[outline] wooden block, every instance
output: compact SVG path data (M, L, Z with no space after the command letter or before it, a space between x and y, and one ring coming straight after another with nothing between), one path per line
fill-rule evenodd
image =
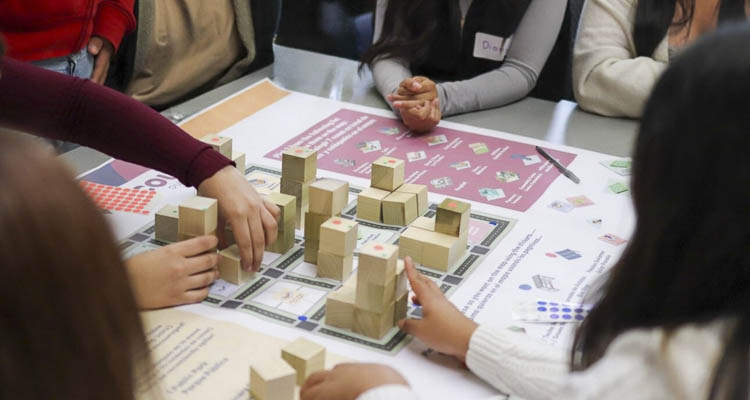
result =
M295 237L294 220L293 222L282 230L279 230L276 242L270 246L266 247L268 251L281 254L284 254L290 250L294 245L295 241Z
M287 179L282 176L280 183L280 192L289 195L297 197L297 206L298 208L309 204L309 192L310 182L300 182L292 180Z
M212 235L216 236L216 230L215 230L203 235L195 235L178 232L178 241L183 241L192 239L197 237L209 235ZM217 248L212 249L215 251L216 249Z
M424 240L423 238L425 234L422 232L431 232L412 226L401 233L399 240L399 257L404 258L410 256L414 262L420 264L423 262Z
M426 185L404 183L395 191L399 192L412 193L417 195L417 215L420 216L424 215L428 210L428 189Z
M370 242L360 250L358 269L358 282L369 282L377 284L384 285L391 281L396 275L397 260L399 251L397 246L372 242Z
M433 218L425 217L421 216L423 217L419 217L413 221L410 225L410 227L414 227L430 231L434 231L435 225L435 219Z
M356 333L376 339L381 339L394 325L394 320L395 302L392 301L383 312L375 312L362 309L355 306L354 311L353 325L352 330Z
M357 278L356 274L349 277L340 288L328 295L326 301L326 305L325 324L344 329L352 330L352 325L355 303Z
M405 168L405 164L403 160L396 159L391 157L384 156L372 163L371 180L371 186L380 189L390 191L394 191L404 183Z
M317 170L317 152L308 148L293 146L282 153L282 178L285 179L300 182L309 182L315 179Z
M218 222L218 200L197 196L181 202L179 208L178 233L196 236L205 235L216 230Z
M405 268L404 261L401 259L399 259L397 265L396 275L395 298L397 299L408 292L408 277L406 273Z
M435 231L457 237L462 233L468 229L471 205L454 199L447 198L437 208L435 223Z
M296 381L299 386L303 385L307 378L312 374L325 368L326 349L320 345L302 338L299 338L282 348L281 355L284 360L296 371Z
M239 152L234 152L233 150L231 159L235 163L236 167L244 177L245 174L246 168L246 160L245 153Z
M417 195L412 193L400 192L396 191L387 196L382 203L383 223L391 225L406 226L415 220L417 216Z
M223 137L218 135L212 134L213 135L208 135L201 138L202 141L211 145L213 149L230 159L233 159L232 154L232 139L227 137Z
M250 392L255 400L293 400L295 396L296 371L285 361L281 358L269 358L253 363L250 368Z
M338 217L332 217L323 223L320 227L320 249L328 253L340 256L347 256L352 255L356 247L357 242L358 222Z
M357 203L357 218L375 222L382 222L382 202L390 193L390 192L371 187L366 189L359 193Z
M395 301L395 293L397 277L395 276L385 284L377 284L362 279L362 275L358 274L357 286L355 300L355 306L361 309L381 313L386 311L387 307Z
M317 242L320 240L320 228L322 224L328 220L332 216L328 215L319 214L311 212L305 212L304 230L305 240L313 240Z
M318 267L317 272L317 276L321 278L326 278L340 281L344 281L351 274L353 266L353 255L345 256L341 256L329 253L321 249L318 251L317 262Z
M394 325L397 325L398 321L402 320L402 319L406 318L408 309L408 293L405 293L399 297L396 301L394 307Z
M160 241L169 243L178 242L178 222L179 210L177 206L169 204L160 209L155 215L155 238Z
M465 247L461 249L461 241L456 237L438 232L423 231L419 233L421 237L423 248L421 264L425 266L443 271L447 271L451 266L455 264L460 256L465 252ZM411 229L419 229L417 228L408 228Z
M314 213L330 215L339 215L348 202L348 197L349 183L331 179L321 179L310 184L309 193L309 210Z
M279 207L281 213L278 226L280 231L287 228L290 223L294 224L296 215L296 197L291 195L273 192L266 196L267 200Z
M219 262L218 266L220 278L226 281L237 285L241 285L254 277L254 273L245 271L241 267L239 247L235 244L219 252Z
M319 249L319 245L318 241L312 240L307 240L306 238L304 249L304 261L313 264L317 264L317 258Z

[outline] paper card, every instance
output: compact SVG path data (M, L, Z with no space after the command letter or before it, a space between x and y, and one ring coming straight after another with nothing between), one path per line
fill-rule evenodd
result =
M433 146L442 144L448 142L447 136L442 134L440 135L430 136L424 139L429 146Z
M603 242L616 246L622 245L628 241L624 239L617 236L613 234L606 234L604 235L597 238Z
M422 160L427 158L426 152L424 151L418 151L414 152L408 152L407 154L407 158L409 162L412 162Z
M535 155L529 155L531 156L526 156L523 160L524 166L528 166L536 164L541 163L541 160L539 156Z
M584 207L594 205L594 202L584 195L579 195L581 196L576 196L567 198L566 200L570 203L576 208L580 207Z
M624 183L620 182L616 182L608 185L608 189L613 193L618 194L624 193L629 191L629 189Z
M511 171L499 171L497 172L496 173L496 179L501 182L504 183L510 183L519 180L520 178L519 174L515 172Z
M632 161L628 159L616 159L612 160L608 160L602 161L599 163L611 171L621 176L627 176L631 174Z
M506 196L503 190L499 188L483 188L479 190L479 193L489 201L497 200L498 199L505 198Z
M480 32L477 32L475 36L475 42L473 56L477 58L487 59L495 61L503 61L505 58L512 42L512 37L506 38L501 37Z
M561 212L566 213L572 211L575 207L571 204L567 202L561 201L555 201L550 204L549 205L548 207Z
M469 161L463 161L455 163L454 163L450 165L450 166L458 171L471 167L471 165Z

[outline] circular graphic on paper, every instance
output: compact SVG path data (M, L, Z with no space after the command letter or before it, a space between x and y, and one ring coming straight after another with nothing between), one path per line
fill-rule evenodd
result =
M519 286L519 289L527 291L532 289L533 288L529 285L527 284L523 284Z

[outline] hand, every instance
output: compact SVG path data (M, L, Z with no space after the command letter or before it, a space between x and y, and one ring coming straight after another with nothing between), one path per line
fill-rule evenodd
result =
M406 257L405 262L405 267L414 295L412 300L417 304L421 304L423 316L421 320L417 319L405 319L397 322L401 330L418 338L432 348L442 353L454 356L464 362L468 349L470 340L478 325L473 321L464 316L443 294L438 286L431 280L417 271L410 257Z
M408 386L408 384L400 374L391 368L380 364L361 364L350 363L338 365L331 370L317 372L311 375L305 382L300 391L300 400L353 400L365 392L376 387L389 384L398 384Z
M396 91L397 92L387 96L388 101L392 102L396 101L419 100L426 100L431 101L439 97L436 84L431 80L422 76L416 76L416 77L404 79L400 84Z
M402 120L407 127L413 131L418 133L427 132L431 130L438 125L442 117L440 109L440 102L437 98L431 101L424 100L400 101L394 102L394 107L400 110Z
M88 52L94 56L95 60L93 71L90 79L97 84L103 84L106 80L111 59L114 53L114 46L107 40L98 36L93 36L90 40L87 46Z
M277 237L277 221L280 215L280 211L277 206L262 198L252 186L238 170L231 166L227 166L202 182L198 188L198 193L202 196L217 199L219 208L219 222L217 226L217 233L223 240L226 221L230 224L236 242L240 250L242 268L248 271L259 271L265 247L275 242ZM223 249L225 241L219 244Z
M200 302L208 296L208 286L218 278L218 272L216 268L218 261L218 256L216 252L206 253L216 247L218 240L213 236L204 236L173 244L140 254L128 259L125 264L139 309L148 309L168 307L183 304Z

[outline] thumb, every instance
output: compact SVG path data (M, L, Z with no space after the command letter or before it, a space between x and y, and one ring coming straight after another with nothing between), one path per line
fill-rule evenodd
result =
M419 333L423 324L423 321L419 319L406 318L398 321L398 325L401 331L413 336L418 337L420 336Z

